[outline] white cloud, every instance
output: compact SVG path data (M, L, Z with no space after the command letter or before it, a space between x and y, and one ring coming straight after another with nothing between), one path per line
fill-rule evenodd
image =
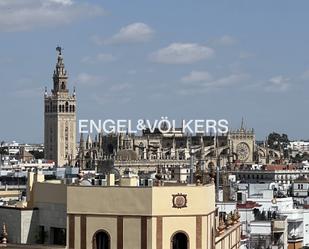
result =
M83 18L96 16L104 13L103 9L99 6L91 4L73 2L73 0L24 0L0 0L0 31L24 31L31 30L35 28L48 27L52 26L52 27L64 25L71 23L76 20Z
M79 74L78 74L75 80L76 83L81 86L94 86L99 84L99 83L104 81L102 77L100 76L94 75L87 73L81 73Z
M203 86L206 88L210 88L208 87L215 88L219 88L231 86L234 86L242 83L249 78L249 76L248 74L240 73L235 73L237 74L233 74L219 78L218 78L214 80L203 83Z
M93 37L94 42L98 44L98 45L109 44L133 43L147 42L148 41L152 38L155 32L154 31L151 27L144 23L138 22L137 23L133 23L124 27L121 28L120 31L111 37L107 39L101 38L97 36Z
M249 52L243 52L245 51L241 52L240 51L239 58L242 59L246 59L251 58L255 56L254 54Z
M309 80L309 69L304 72L303 73L301 76L301 79L304 80Z
M71 0L49 0L49 2L54 3L65 5L72 5L73 3L73 1Z
M10 94L13 96L19 98L36 98L40 96L43 96L44 92L43 88L37 87L33 88L23 89L20 89L15 91Z
M199 82L204 81L208 81L212 79L212 77L210 73L206 71L192 71L189 75L185 76L180 80L185 83Z
M100 62L111 62L116 60L116 58L115 56L111 54L100 53L98 54L97 55L93 57L89 56L87 56L83 58L82 58L81 62L90 64L94 64Z
M192 74L192 73L188 76L182 78L183 83L185 78L186 79L185 83L191 83L190 85L188 84L184 85L185 87L179 89L178 92L181 95L187 95L202 94L210 91L215 89L233 87L239 85L241 85L246 82L246 81L250 76L247 74L243 73L231 74L227 76L220 77L215 79L205 72L204 73L204 77L205 79L203 81L203 74Z
M211 48L201 45L194 43L173 43L168 46L157 51L152 53L150 56L150 59L155 62L159 63L172 64L189 64L206 59L211 58L214 54L214 50Z
M124 84L120 84L111 86L110 91L113 92L120 92L125 91L131 88L131 84L127 83L122 83Z
M275 92L283 92L287 90L290 86L290 79L285 77L281 75L273 77L272 78L268 80L266 87L265 85L265 89L266 91Z
M237 41L234 37L233 37L229 35L225 35L223 36L213 40L213 43L216 45L226 46L233 45L238 42Z
M129 83L120 83L118 84L114 84L110 87L106 87L105 91L101 93L95 93L93 96L94 100L99 104L103 105L104 104L111 103L115 103L116 99L118 104L126 104L130 102L133 98L136 92L133 88L133 85Z

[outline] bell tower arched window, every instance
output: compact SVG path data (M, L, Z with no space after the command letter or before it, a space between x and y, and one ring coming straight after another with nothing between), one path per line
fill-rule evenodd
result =
M65 104L65 112L68 112L69 110L69 105L67 101Z

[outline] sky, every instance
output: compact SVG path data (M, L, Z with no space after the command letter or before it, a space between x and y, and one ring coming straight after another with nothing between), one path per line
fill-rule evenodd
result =
M62 46L65 65L69 75L69 88L76 87L78 102L78 119L158 119L163 116L173 119L228 119L230 129L239 128L243 116L247 128L254 128L258 139L263 139L271 132L287 133L291 139L308 139L309 48L308 15L309 2L305 0L292 1L282 0L262 0L256 1L232 0L158 0L154 1L138 0L127 1L119 0L106 1L58 0L0 0L0 140L32 143L43 141L43 99L45 86L50 90L52 86L52 75L57 58L56 45Z

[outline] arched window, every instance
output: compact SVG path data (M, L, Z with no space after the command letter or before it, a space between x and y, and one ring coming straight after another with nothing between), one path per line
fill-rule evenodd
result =
M68 112L69 110L69 106L67 101L65 104L65 112Z
M66 89L65 84L66 83L62 82L61 87L62 90L65 90Z
M103 230L100 230L96 232L93 237L93 249L110 249L110 236L107 232Z
M172 236L171 243L171 249L189 249L189 240L187 234L186 234L183 232L177 232Z

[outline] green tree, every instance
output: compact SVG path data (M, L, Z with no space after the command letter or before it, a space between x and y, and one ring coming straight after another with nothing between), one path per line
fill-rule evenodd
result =
M289 153L288 146L290 142L290 141L287 134L281 134L274 132L268 135L267 142L268 147L275 150L282 151L284 155L285 159L289 157Z

